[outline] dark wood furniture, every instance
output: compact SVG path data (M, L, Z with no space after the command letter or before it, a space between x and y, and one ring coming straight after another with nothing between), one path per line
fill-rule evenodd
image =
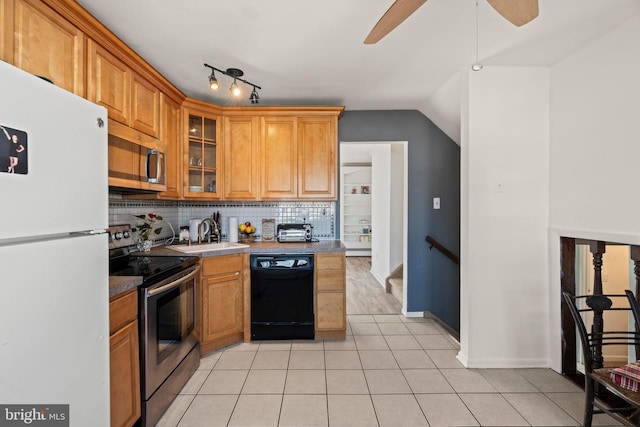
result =
M604 346L616 345L620 346L635 347L636 358L640 353L640 309L633 293L628 290L624 294L612 295L595 295L573 296L567 292L563 292L563 298L576 325L583 349L585 374L585 409L583 426L591 427L593 414L606 413L625 425L630 426L640 426L640 393L620 387L611 379L608 368L603 367L602 350ZM604 328L605 312L625 311L633 316L635 326L632 330L618 331L609 331ZM604 390L623 400L627 404L622 407L611 407L600 400L596 400L596 394L606 394ZM589 332L585 324L585 320L590 324Z

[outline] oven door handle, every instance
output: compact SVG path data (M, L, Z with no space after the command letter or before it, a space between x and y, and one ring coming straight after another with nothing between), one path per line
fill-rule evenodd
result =
M187 280L188 280L195 276L198 271L199 271L200 267L199 265L190 268L192 271L185 275L180 277L177 279L157 288L152 289L147 291L146 298L149 298L161 293L168 291L177 287Z

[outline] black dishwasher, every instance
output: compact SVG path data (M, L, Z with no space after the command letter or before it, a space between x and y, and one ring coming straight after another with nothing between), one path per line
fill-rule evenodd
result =
M251 281L251 340L306 339L314 339L314 258L313 254L281 254L269 255L250 255Z

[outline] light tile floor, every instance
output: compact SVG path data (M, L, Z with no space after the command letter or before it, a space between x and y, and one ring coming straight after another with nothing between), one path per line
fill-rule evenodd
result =
M456 358L458 345L433 319L405 319L403 315L349 315L348 335L346 341L267 341L235 345L203 357L199 368L157 425L167 427L248 426L270 427L337 426L387 427L418 426L579 426L583 411L583 393L581 389L550 369L465 369ZM619 425L606 415L596 415L594 426Z

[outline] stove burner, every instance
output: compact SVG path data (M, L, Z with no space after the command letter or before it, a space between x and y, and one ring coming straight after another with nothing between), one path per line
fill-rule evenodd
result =
M152 255L135 252L131 253L128 246L136 244L130 232L130 225L126 224L125 225L109 226L110 242L109 261L110 275L115 276L143 276L143 286L146 287L167 277L198 262L198 256L183 255L179 256L167 255Z
M133 255L129 255L126 265L122 261L117 265L110 264L110 275L115 276L142 276L144 285L155 283L163 278L198 262L198 256L161 256L145 255L141 256Z

